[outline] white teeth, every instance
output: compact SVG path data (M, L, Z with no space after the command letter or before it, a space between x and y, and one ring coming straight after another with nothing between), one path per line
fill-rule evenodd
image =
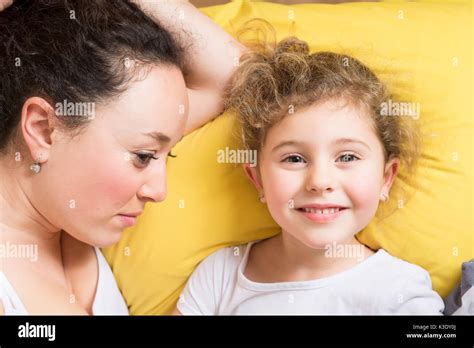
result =
M337 208L329 208L321 210L322 209L308 208L303 208L303 211L310 213L323 215L324 214L333 214L339 211L341 209Z

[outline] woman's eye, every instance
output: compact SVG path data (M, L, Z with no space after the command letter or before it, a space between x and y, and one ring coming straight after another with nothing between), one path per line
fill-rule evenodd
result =
M286 157L283 161L283 162L292 163L305 163L305 162L304 158L298 155L293 155Z
M138 167L142 168L147 166L152 159L155 160L159 159L159 157L155 157L153 154L149 153L136 153L135 155L137 160L135 163Z
M351 162L357 160L359 160L359 158L353 154L345 154L339 157L341 163L342 162Z

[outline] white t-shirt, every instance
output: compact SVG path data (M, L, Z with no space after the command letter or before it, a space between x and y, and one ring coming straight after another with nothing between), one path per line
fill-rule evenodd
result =
M289 315L374 314L422 314L439 315L443 312L444 304L441 298L432 288L429 273L420 267L396 258L381 249L371 256L350 269L329 277L308 281L269 283L257 283L246 278L244 274L252 242L246 245L225 248L217 251L204 259L191 276L177 304L178 310L185 315Z
M92 315L129 315L128 308L115 280L114 276L105 258L102 254L99 249L95 247L94 249L96 253L98 264L98 282L92 308ZM0 300L3 304L5 315L28 315L27 310L13 287L4 273L0 270Z

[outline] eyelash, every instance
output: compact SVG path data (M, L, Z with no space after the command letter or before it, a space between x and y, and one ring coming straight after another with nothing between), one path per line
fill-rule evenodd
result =
M342 154L339 158L341 158L345 156L351 156L357 160L360 160L360 158L353 153L344 153L346 154ZM344 161L343 163L354 162L352 161Z
M148 165L153 158L153 160L157 160L161 157L155 157L153 154L149 153L135 153L136 158L138 161L138 167L143 168L147 166L149 166ZM171 151L169 154L168 152L168 157L176 158L177 156L172 154Z
M288 159L293 158L298 158L303 160L304 162L302 163L307 163L306 162L302 156L296 155L291 155L285 158L284 158L282 162L293 163L300 163L302 162L294 162L288 161ZM361 159L353 153L345 153L338 157L338 159L339 159L345 156L351 156L356 160L351 161L343 161L343 163L354 162L352 161L359 160Z
M302 163L300 162L294 162L288 161L288 159L293 158L299 158L305 161L303 157L298 155L289 155L288 157L284 158L282 162L293 163Z

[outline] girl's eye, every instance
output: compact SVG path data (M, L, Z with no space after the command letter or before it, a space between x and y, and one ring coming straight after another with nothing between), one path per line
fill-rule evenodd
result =
M347 153L348 154L344 154L341 156L339 158L341 162L351 162L357 160L359 160L359 158L353 154Z
M135 155L137 160L135 163L136 166L140 168L143 168L147 166L152 159L155 160L159 159L159 157L155 157L154 154L150 153L136 153Z
M306 162L303 157L302 157L298 155L291 155L287 157L283 160L283 162L292 163L306 163Z

